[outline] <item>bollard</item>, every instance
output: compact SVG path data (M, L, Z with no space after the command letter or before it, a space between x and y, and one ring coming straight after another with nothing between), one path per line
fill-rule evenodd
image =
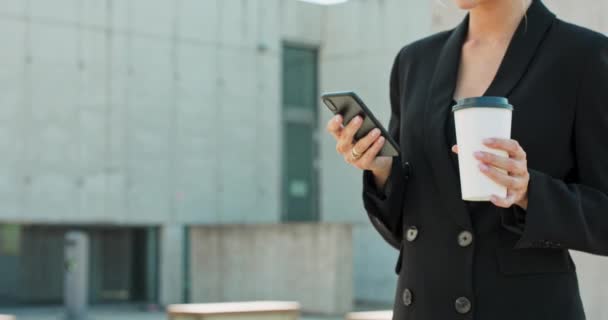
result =
M66 316L66 320L81 320L86 319L87 306L88 298L89 246L88 236L83 232L75 231L71 231L65 234L64 253L64 263L65 267L64 274L64 300Z

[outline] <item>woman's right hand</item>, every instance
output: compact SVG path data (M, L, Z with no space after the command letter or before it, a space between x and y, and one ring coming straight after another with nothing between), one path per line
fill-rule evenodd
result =
M362 170L371 170L374 174L377 186L382 188L388 176L392 165L393 157L381 156L377 156L385 142L385 138L381 136L380 130L376 128L370 131L367 135L356 141L355 142L354 135L361 126L363 121L362 117L358 115L354 118L345 126L343 126L343 118L340 114L333 116L327 124L327 131L337 140L336 151L341 154L346 162ZM358 159L354 159L352 154L353 148L361 155Z

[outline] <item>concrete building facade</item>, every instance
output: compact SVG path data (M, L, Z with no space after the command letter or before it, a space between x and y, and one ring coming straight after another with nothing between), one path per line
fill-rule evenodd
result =
M5 0L0 7L1 62L0 129L0 254L0 296L27 303L60 301L60 260L56 259L62 233L75 227L92 233L92 265L97 267L91 291L92 301L149 301L163 304L186 301L193 289L189 287L189 227L241 224L278 224L300 219L353 225L354 300L389 303L393 299L396 278L392 269L397 253L384 242L370 225L361 204L361 173L348 165L335 153L335 142L323 131L330 114L315 96L325 91L354 90L367 102L383 123L388 123L388 75L394 55L403 44L455 25L463 15L447 1L383 0L353 0L336 6L321 6L294 0ZM608 7L600 0L579 7L567 0L546 0L547 5L565 18L606 32ZM38 281L51 281L47 293L36 290ZM585 257L584 265L595 269L599 260ZM607 289L596 289L593 297L605 297ZM18 294L4 289L21 285L24 289ZM608 282L604 276L593 281ZM297 208L307 208L308 216Z

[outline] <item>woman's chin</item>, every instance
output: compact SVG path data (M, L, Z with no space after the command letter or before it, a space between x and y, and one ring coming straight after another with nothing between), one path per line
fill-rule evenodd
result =
M454 0L455 5L459 8L463 10L468 10L472 9L478 5L477 1L473 0Z

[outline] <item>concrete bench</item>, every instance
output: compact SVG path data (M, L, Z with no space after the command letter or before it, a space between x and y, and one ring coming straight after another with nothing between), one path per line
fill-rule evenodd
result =
M167 307L168 316L170 320L298 320L300 313L300 304L296 302L272 301L250 301L246 302L210 303L198 304L174 304Z
M392 310L384 310L382 311L376 311L358 312L354 312L348 313L345 317L346 320L392 320L392 314L393 314Z

